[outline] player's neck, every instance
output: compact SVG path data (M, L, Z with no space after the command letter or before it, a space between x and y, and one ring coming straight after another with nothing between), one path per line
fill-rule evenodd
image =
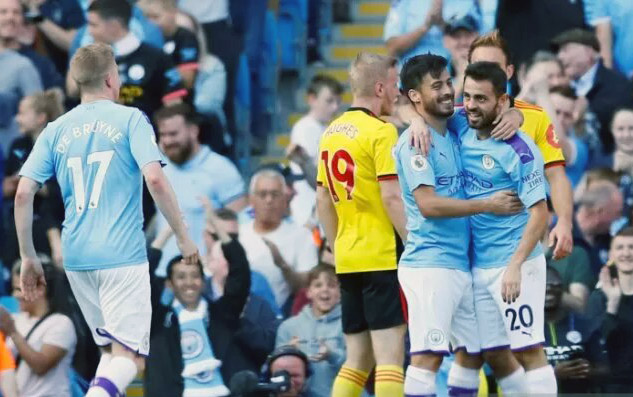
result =
M485 140L490 138L492 129L492 125L491 127L476 130L477 138L480 140Z
M418 105L420 106L416 106L416 110L424 119L428 125L432 128L438 133L445 136L447 129L447 118L442 118L431 114L424 109L422 105Z
M85 93L81 95L81 104L84 104L103 100L107 100L112 101L112 98L108 97L108 95L104 93Z
M545 317L546 321L552 323L556 323L558 322L567 316L568 312L560 306L552 310L545 310Z
M49 311L49 307L48 302L44 299L41 300L41 301L37 303L32 306L32 310L29 311L29 315L32 317L39 318L43 317Z
M255 218L254 225L253 223L255 232L259 233L259 234L272 232L276 230L280 225L281 221L277 222L259 221Z
M351 107L358 108L363 108L367 109L373 113L377 117L381 115L381 102L379 98L373 98L355 97L352 102Z

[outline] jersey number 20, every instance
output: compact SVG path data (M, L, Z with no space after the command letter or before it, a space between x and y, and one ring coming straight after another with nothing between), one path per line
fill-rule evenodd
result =
M343 184L347 193L347 199L352 200L352 192L354 188L354 178L355 164L350 154L345 150L342 149L335 152L330 161L329 155L329 151L321 151L321 159L324 163L328 183L328 187L334 201L334 202L338 202L339 198L334 188L332 176L339 182ZM339 161L343 161L345 166L343 172L340 171L339 165Z
M98 161L99 165L94 180L93 187L90 196L88 208L93 209L98 207L100 195L107 170L114 154L114 150L94 152L87 156L87 166ZM84 184L83 166L81 157L72 157L67 159L67 167L72 171L73 190L76 212L81 214L85 208L85 202L86 190Z

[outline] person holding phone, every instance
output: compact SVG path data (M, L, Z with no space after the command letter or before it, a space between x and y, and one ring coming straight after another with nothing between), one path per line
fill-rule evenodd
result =
M609 255L611 260L615 262L617 273L611 273L608 266L604 266L601 271L597 288L590 297L586 313L590 324L601 332L605 345L611 370L611 378L605 382L605 392L633 392L633 380L630 376L633 371L633 227L628 227L623 229L614 236L611 243Z

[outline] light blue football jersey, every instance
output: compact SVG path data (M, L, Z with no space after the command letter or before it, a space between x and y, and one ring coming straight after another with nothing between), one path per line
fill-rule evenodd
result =
M64 266L67 270L82 271L113 268L147 262L146 243L142 229L143 222L142 205L142 167L151 162L163 160L157 145L153 129L146 115L136 108L125 107L106 100L102 100L80 105L48 125L38 138L29 157L20 171L20 175L31 179L41 184L52 177L56 178L60 186L65 208L65 218L62 231L62 242Z
M470 271L468 252L470 235L468 218L425 218L421 213L414 198L413 191L422 185L434 187L437 195L459 199L465 199L464 186L464 176L461 165L457 136L448 131L444 136L431 129L433 145L427 158L417 153L409 145L409 132L402 133L394 150L398 176L406 211L408 236L403 255L400 259L399 266L412 267L450 268L465 271Z
M471 263L473 267L492 268L506 266L517 248L529 217L528 208L546 198L543 157L530 137L520 131L511 139L504 141L497 141L493 139L479 140L475 130L468 128L467 124L459 130L462 163L465 175L465 192L468 199L481 199L489 197L495 192L503 190L511 190L516 192L525 207L523 211L515 215L502 216L486 213L470 216L472 238L471 245ZM542 246L538 243L527 259L543 254ZM461 116L465 117L462 110Z

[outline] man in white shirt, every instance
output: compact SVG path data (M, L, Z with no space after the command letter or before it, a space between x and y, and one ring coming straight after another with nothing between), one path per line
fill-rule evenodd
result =
M340 107L343 87L339 82L331 77L323 75L317 75L312 78L307 90L307 101L310 109L308 113L295 123L291 132L290 145L287 150L291 161L291 169L294 174L304 175L304 179L294 183L293 187L297 194L291 202L291 214L295 222L300 225L305 225L312 215L316 200L315 186L316 182L316 168L320 139L328 124Z
M317 264L317 248L308 229L289 220L283 220L287 207L286 197L284 193L285 185L284 177L276 170L264 169L252 176L249 193L255 216L254 220L242 225L239 232L239 239L245 250L252 270L263 274L272 288L277 304L282 307L287 304L290 296L305 285L307 273L311 268Z

